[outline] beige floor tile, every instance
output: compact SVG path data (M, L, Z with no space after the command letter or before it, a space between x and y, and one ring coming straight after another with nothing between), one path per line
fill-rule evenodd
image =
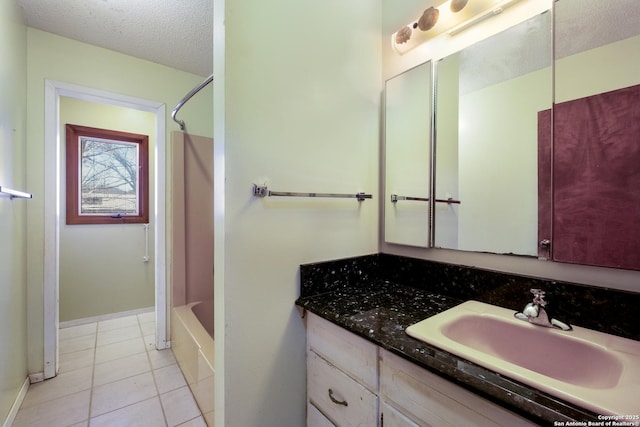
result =
M155 370L153 371L158 391L161 394L186 386L187 384L178 365L175 364Z
M157 395L157 390L151 372L150 372L102 385L94 388L91 404L91 417L95 417L150 398Z
M136 315L129 316L106 320L98 322L98 331L105 331L109 330L116 329L138 325L138 318Z
M27 408L65 396L77 393L91 388L92 375L93 367L87 367L65 373L62 373L55 377L38 383L32 384L29 389L22 404L22 408Z
M141 322L140 324L140 328L142 331L143 335L155 335L156 328L156 324L154 320L150 322Z
M155 317L156 315L154 311L150 311L145 313L141 313L137 315L138 319L139 322L142 323L155 322Z
M195 418L184 423L177 425L180 427L207 427L207 424L202 416ZM209 426L213 427L213 425Z
M59 340L65 339L94 334L97 332L97 323L92 323L64 328L59 329Z
M115 329L111 329L98 332L96 345L100 346L128 340L141 337L140 327L136 324L137 325Z
M96 350L95 363L101 363L139 353L145 352L146 350L143 339L141 338L136 338L134 339L118 342L97 347Z
M70 353L61 354L59 358L59 365L58 370L59 374L65 373L74 370L86 367L92 366L94 362L95 350L94 348L88 349Z
M147 335L143 337L145 345L145 347L147 351L151 351L156 350L156 348L155 335Z
M59 353L64 354L94 348L96 339L96 334L87 335L59 340Z
M168 349L159 351L155 349L155 313L151 312L132 316L60 329L59 349L60 353L58 377L31 385L17 415L14 427L72 427L105 426L122 427L127 426L162 427L179 425L183 427L206 427L205 417L213 418L213 411L203 417L179 368L172 350Z
M163 413L159 398L157 396L150 399L92 418L90 422L90 427L112 427L116 426L137 427L166 427L166 422Z
M146 353L139 353L134 355L98 364L95 365L93 385L94 387L147 372L151 371L151 366L148 357Z
M20 409L12 426L17 427L66 427L83 421L88 419L89 411L90 391L86 390L81 392L61 397L57 399L51 400L32 407Z
M173 427L202 415L201 414L196 403L187 386L171 391L160 396L167 420L169 426Z
M148 352L149 358L151 363L152 369L156 369L171 365L177 363L174 355L171 349L165 349L163 350L153 350Z

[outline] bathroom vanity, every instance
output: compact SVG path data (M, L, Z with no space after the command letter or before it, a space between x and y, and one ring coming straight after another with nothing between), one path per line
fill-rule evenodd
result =
M519 311L530 296L530 287L545 288L552 297L550 305L561 300L573 313L556 311L557 315L573 325L579 325L637 340L640 332L630 319L624 320L640 302L640 295L522 277L383 254L301 266L301 296L296 303L302 310L307 323L308 397L308 425L366 425L405 426L428 425L551 425L555 422L580 421L598 421L598 414L410 336L404 331L409 326L473 299ZM609 319L617 330L609 330L596 319L579 318L585 307L606 304L615 308L620 318Z
M375 426L379 425L404 427L429 425L440 426L482 425L487 426L533 426L537 424L432 373L310 312L307 318L308 414L307 426L333 426L332 419L338 426L357 425Z

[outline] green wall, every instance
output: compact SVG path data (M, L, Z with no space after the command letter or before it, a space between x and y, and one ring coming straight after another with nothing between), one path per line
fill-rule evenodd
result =
M330 0L317 3L292 0L255 1L237 0L219 3L214 3L214 31L224 31L224 38L214 38L214 71L218 85L214 97L214 160L216 209L215 248L216 426L304 426L306 385L304 322L294 304L299 294L298 271L301 263L376 253L378 245L380 92L381 88L380 2ZM359 203L354 199L256 198L251 195L252 183L266 183L275 191L356 193L360 191L374 193L374 199ZM225 165L225 176L219 176L219 164Z
M27 275L26 264L26 206L33 200L21 199L11 200L7 195L0 195L0 340L2 344L0 348L0 424L4 422L27 376L27 337L26 292ZM26 183L25 175L26 105L26 27L23 22L22 13L14 0L0 2L0 78L0 186L26 191L30 191Z
M154 244L153 234L155 207L155 198L153 192L155 173L154 161L156 136L154 113L95 103L61 96L60 105L60 119L61 141L65 141L65 123L146 135L149 136L149 220L151 227L149 234L149 262L144 262L145 246L144 225L140 224L67 225L65 219L66 212L65 199L65 144L61 144L62 169L60 178L63 201L60 206L59 309L59 318L61 322L150 307L154 307L154 268L156 260L153 252Z
M28 27L27 32L27 96L28 106L27 111L28 129L26 149L29 160L27 167L27 183L35 198L29 208L27 222L28 232L28 306L29 336L28 369L30 373L43 372L43 356L44 262L43 258L44 244L44 189L45 185L44 168L45 161L54 161L44 158L44 99L46 79L73 84L166 104L166 138L169 145L171 131L180 129L170 118L172 109L182 97L207 76L198 76L137 58L54 35ZM213 132L212 119L212 86L192 98L180 112L180 118L185 120L191 133L207 136L211 136Z
M555 96L558 103L639 84L640 80L640 36L635 36L556 60L555 91Z
M458 149L459 195L464 204L459 210L458 246L452 249L537 256L537 249L538 191L537 187L538 171L537 157L538 153L538 112L551 107L551 72L549 68L544 68L461 96L459 102L460 116Z

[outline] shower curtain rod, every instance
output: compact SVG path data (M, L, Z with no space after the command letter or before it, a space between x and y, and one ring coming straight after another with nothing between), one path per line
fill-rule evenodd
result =
M213 74L210 76L197 86L195 87L177 104L172 113L172 119L180 125L181 130L185 130L185 121L176 119L176 115L182 106L192 97L198 92L206 86L213 81Z

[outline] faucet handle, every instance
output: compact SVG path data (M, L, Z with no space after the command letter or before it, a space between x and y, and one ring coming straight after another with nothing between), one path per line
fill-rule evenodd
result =
M545 293L546 292L540 289L530 289L530 291L534 296L533 303L539 305L543 307L548 303L544 300Z

